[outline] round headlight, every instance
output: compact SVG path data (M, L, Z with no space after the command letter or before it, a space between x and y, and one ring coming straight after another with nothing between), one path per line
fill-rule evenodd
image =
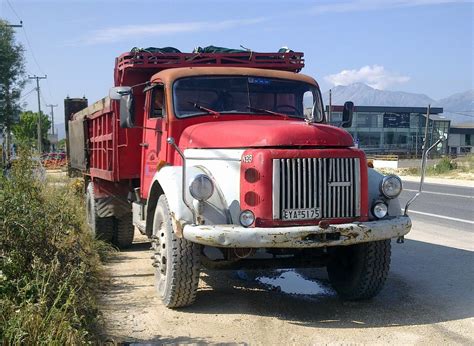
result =
M388 208L386 204L382 202L379 201L375 203L372 209L373 215L379 219L380 219L386 216L388 211Z
M247 227L251 226L255 220L255 217L252 211L248 210L244 210L246 211L242 211L240 215L240 222L242 226Z
M382 194L386 197L391 199L395 198L401 193L402 189L402 182L400 178L398 176L394 175L388 175L383 178L380 186L380 190Z
M212 195L214 191L214 185L210 177L204 174L200 174L195 176L193 180L189 186L189 190L192 197L200 201L208 200Z

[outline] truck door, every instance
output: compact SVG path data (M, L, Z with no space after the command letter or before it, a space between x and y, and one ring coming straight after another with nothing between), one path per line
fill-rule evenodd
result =
M142 198L148 198L148 193L153 177L157 170L160 163L165 160L164 154L167 150L162 150L163 140L163 136L162 132L166 118L166 110L164 92L164 85L158 84L148 91L146 97L144 127L143 131L142 152L141 187L140 189Z

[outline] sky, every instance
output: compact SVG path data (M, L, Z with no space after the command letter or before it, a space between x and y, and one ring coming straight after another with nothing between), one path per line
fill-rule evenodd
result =
M176 0L172 1L74 0L51 1L35 0L0 0L0 17L15 25L23 20L23 28L15 28L17 41L24 45L27 73L31 75L47 75L47 80L41 80L41 107L44 112L46 104L59 104L54 110L58 124L63 122L63 101L65 97L87 97L90 104L107 95L113 84L114 57L135 47L159 47L172 46L188 53L198 46L214 45L235 48L242 46L261 52L273 52L284 46L296 51L304 52L306 65L302 72L316 78L323 92L334 86L362 82L378 89L423 93L435 99L439 99L474 88L473 47L474 4L472 0L361 0L287 1L271 0L210 1L206 0L192 1ZM37 110L35 86L32 82L25 87L22 99L26 109Z

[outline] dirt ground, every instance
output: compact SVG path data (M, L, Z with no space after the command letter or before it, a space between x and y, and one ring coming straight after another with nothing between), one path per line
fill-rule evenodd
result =
M309 295L287 294L278 287L265 285L255 280L241 278L236 271L207 271L202 273L197 300L193 306L178 310L165 309L155 293L153 270L150 258L149 244L143 236L138 236L134 245L128 251L118 252L107 266L110 282L103 292L100 299L105 325L104 339L116 342L157 344L170 343L226 343L271 344L443 344L474 344L474 258L471 246L456 247L456 240L452 241L450 247L439 245L444 243L443 239L431 242L429 233L422 230L429 226L418 223L403 245L393 243L392 268L386 286L379 296L368 302L341 302L329 287L324 270L306 270L301 273L317 287L325 287L320 293ZM460 234L472 241L472 233Z

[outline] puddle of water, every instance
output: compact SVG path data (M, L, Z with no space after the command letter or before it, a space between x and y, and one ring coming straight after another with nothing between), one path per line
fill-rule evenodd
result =
M310 295L333 295L334 293L332 290L315 281L305 279L303 276L293 270L282 270L277 272L279 275L275 277L269 277L263 276L255 278L257 279L255 280L265 285L277 288L282 292L289 294Z

